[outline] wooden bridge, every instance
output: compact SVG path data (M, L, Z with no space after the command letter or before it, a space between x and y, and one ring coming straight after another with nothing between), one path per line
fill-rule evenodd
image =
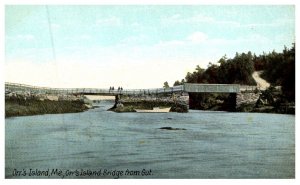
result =
M239 93L242 91L252 91L256 89L256 86L242 86L238 84L200 84L186 83L183 85L176 86L168 88L139 89L112 90L100 88L54 88L34 86L22 84L5 82L5 90L6 94L12 92L19 93L23 93L25 92L33 94L68 94L99 95L145 95L162 94L175 93L188 92L203 93L207 92L214 93Z

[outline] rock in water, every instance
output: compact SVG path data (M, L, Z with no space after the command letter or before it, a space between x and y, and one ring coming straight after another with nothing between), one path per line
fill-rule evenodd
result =
M178 128L166 127L162 127L158 129L169 130L187 130L184 128Z

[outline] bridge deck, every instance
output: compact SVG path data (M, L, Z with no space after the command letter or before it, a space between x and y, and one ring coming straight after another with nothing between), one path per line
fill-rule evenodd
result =
M198 93L203 92L220 93L239 93L240 91L240 85L238 84L201 84L189 83L185 83L184 86L184 91L189 92L196 92Z
M74 94L105 95L115 95L120 94L129 95L160 94L178 92L183 92L183 86L177 86L169 88L144 89L135 89L113 90L97 88L56 88L40 87L21 84L11 83L5 83L5 89L7 93L10 92L27 92L41 94Z
M135 89L113 90L97 88L53 88L33 86L21 84L14 83L10 83L6 82L5 85L5 89L6 93L13 92L28 92L36 94L73 94L106 95L115 95L119 94L130 95L137 95L158 94L188 92L199 92L197 93L205 92L228 93L238 93L241 91L250 90L254 90L257 86L241 86L237 84L200 84L186 83L183 85L176 86L168 88L144 89Z

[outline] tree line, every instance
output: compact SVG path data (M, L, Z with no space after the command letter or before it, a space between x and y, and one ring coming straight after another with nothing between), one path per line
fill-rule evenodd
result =
M207 69L204 69L197 65L194 72L188 72L185 79L175 81L174 86L181 85L186 82L187 83L208 83L231 84L256 85L256 83L252 76L252 72L263 70L262 78L266 79L269 82L274 86L282 86L282 91L288 100L295 101L295 44L290 48L284 47L284 50L282 52L278 53L274 51L268 53L264 53L258 56L249 51L248 53L236 53L233 58L227 58L226 55L218 60L217 64L209 63Z

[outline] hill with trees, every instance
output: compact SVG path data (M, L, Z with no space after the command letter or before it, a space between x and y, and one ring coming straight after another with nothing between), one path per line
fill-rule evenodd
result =
M254 85L256 84L254 80L251 75L254 71L253 55L250 51L247 53L236 53L235 58L229 59L224 55L218 62L218 64L209 63L208 68L204 69L197 65L195 71L192 73L188 72L185 78L185 82L190 83L208 83L231 84L237 84Z
M295 45L294 43L291 49L288 49L286 46L284 49L281 53L278 53L274 51L267 54L265 53L256 57L256 55L253 60L254 62L254 66L256 70L263 70L263 72L262 77L272 84L274 86L282 86L282 91L284 96L290 101L295 101Z
M238 53L232 58L227 58L226 55L219 59L216 64L210 63L206 69L201 68L199 65L196 66L195 71L187 73L186 77L180 81L175 81L174 85L181 85L184 83L207 83L230 84L252 85L256 85L256 83L252 76L255 71L263 71L261 76L273 86L282 86L282 93L280 97L280 101L289 102L295 102L295 44L289 49L286 46L283 51L279 53L273 51L268 53L264 53L258 56L249 51L248 53ZM213 102L213 100L221 100L225 102L229 98L223 95L217 95L212 93L210 94L190 94L193 98L199 100L190 105L192 108L201 109L205 109L211 106L204 102Z

